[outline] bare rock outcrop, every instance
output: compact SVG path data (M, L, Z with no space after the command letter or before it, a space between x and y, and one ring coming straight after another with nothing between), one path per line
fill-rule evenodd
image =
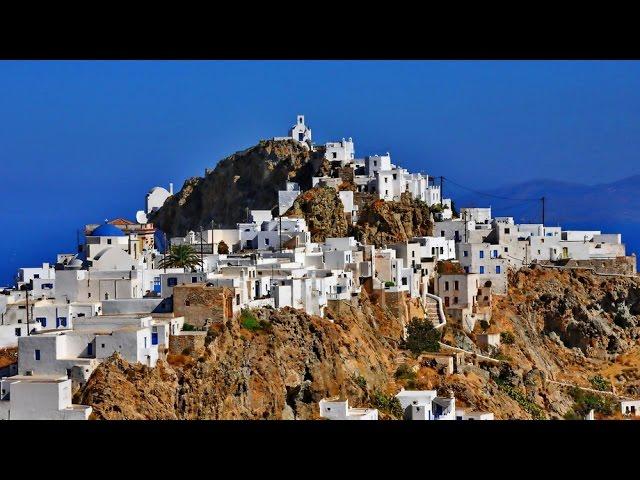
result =
M237 223L246 220L247 211L253 209L271 210L277 207L278 190L284 189L286 181L298 182L303 190L311 188L311 176L323 174L327 167L323 148L312 151L293 141L276 141L268 140L248 149L233 154L219 161L214 169L206 172L205 177L194 177L187 180L180 191L168 198L162 208L150 215L149 220L170 236L184 235L187 231L196 229L201 226L208 227L212 221L221 226L233 226Z
M305 218L313 242L319 242L323 241L328 237L345 237L348 233L349 227L343 211L344 208L337 191L334 188L326 186L317 186L302 193L295 201L293 205L285 214L290 217Z

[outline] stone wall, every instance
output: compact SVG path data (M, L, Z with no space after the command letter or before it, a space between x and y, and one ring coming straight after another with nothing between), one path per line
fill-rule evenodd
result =
M598 273L615 274L632 275L636 275L636 258L633 254L632 256L619 257L611 259L572 260L555 262L549 261L540 261L539 264L544 265L558 266L566 268L592 268Z
M188 350L189 355L194 354L203 350L205 346L205 342L206 332L200 331L188 331L186 332L181 332L176 335L170 335L169 340L169 354L175 355L179 355Z
M183 316L186 323L199 327L204 326L208 318L210 323L221 322L233 317L233 308L232 304L234 296L232 290L226 287L208 287L203 284L190 284L174 286L173 295L173 310L176 317Z

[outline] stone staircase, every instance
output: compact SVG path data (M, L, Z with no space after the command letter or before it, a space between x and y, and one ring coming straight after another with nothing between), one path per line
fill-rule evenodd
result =
M441 322L438 311L438 304L436 300L427 297L424 303L424 305L426 316L432 322L434 326L438 326Z

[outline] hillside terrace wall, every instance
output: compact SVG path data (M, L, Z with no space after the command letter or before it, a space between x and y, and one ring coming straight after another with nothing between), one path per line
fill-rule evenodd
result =
M205 342L206 332L200 331L188 331L182 332L176 335L170 335L169 340L169 353L173 355L179 355L184 353L182 352L190 352L187 354L193 354L203 350L205 347Z
M544 266L552 266L568 268L584 268L594 269L596 273L627 275L634 275L637 273L635 256L626 256L612 259L570 260L566 262L540 261L538 263Z

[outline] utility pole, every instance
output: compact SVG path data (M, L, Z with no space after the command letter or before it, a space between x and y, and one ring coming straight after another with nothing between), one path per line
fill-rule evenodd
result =
M441 199L440 203L442 204L443 198L444 200L443 186L444 176L440 176L440 189Z
M30 331L29 310L29 293L28 286L29 285L25 284L25 288L26 306L26 314L27 332L27 336L30 336Z
M542 223L544 227L545 221L545 196L541 197L542 209Z
M164 242L164 256L163 261L164 269L164 273L166 273L166 258L168 251L168 245L167 236L165 232L163 232Z
M465 235L465 243L467 243L467 210L465 210L464 213L464 219Z
M281 215L279 215L279 243L280 247L279 249L281 254L282 250L282 240L281 231L282 233L281 224Z
M203 233L202 224L200 227L200 250L201 270L204 271L203 254Z

